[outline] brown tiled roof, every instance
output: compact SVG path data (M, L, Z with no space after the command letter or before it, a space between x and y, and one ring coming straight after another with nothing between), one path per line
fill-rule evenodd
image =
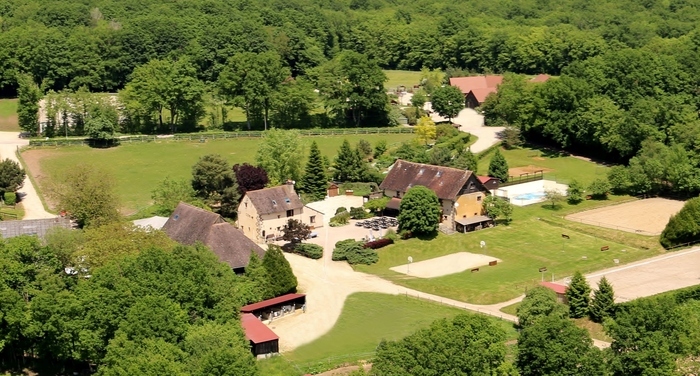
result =
M299 197L294 190L292 185L285 185L246 192L246 194L250 199L255 207L259 215L271 214L281 212L286 212L287 210L300 209L304 206Z
M472 174L471 171L439 166L416 163L398 159L395 163L384 179L380 186L381 189L405 192L413 186L424 186L434 191L439 199L455 200L460 190L465 184Z
M489 94L497 92L497 88L493 87L490 87L486 88L478 88L471 90L471 92L479 103L483 103Z
M197 242L203 243L217 255L220 261L225 262L235 269L247 266L252 251L254 251L262 258L265 252L262 248L248 238L238 229L228 223L219 215L191 205L181 202L162 228L170 238L182 244L193 245Z
M499 180L498 178L487 176L477 176L478 180L483 184L484 184L491 180Z
M450 85L458 87L465 95L474 90L478 89L495 88L502 83L503 76L497 75L489 75L485 76L457 77L450 78Z

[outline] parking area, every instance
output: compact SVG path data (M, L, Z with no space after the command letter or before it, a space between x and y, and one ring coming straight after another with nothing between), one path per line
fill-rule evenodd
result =
M353 207L362 207L364 203L364 198L361 196L357 196L339 195L341 196L328 197L321 201L318 201L307 204L307 206L319 212L323 213L324 225L327 225L335 214L336 210L340 207L344 207L348 210Z
M382 237L389 228L396 231L397 227L395 226L384 229L380 227L376 230L372 228L366 228L363 226L357 226L356 224L359 220L351 220L348 225L337 227L325 226L322 228L316 230L318 236L306 241L309 243L320 245L324 248L324 258L331 259L333 249L336 242L347 239L364 240L368 240L371 236L375 239ZM366 219L358 222L368 221Z

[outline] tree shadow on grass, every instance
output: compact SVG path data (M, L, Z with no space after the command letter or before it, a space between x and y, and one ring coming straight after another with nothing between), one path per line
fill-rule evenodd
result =
M563 209L563 205L557 204L559 205L552 206L552 204L551 203L547 203L540 206L542 209L550 211L559 211Z
M438 234L438 231L435 231L430 233L424 234L417 234L413 236L415 238L424 241L428 241L432 240L436 238Z

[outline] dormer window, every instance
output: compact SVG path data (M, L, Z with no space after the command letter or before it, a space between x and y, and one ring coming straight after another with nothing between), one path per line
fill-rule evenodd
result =
M441 177L442 172L441 171L437 171L436 177L437 175L437 177Z
M289 204L291 202L289 198L285 198L285 202Z
M272 200L272 203L275 207L277 204L278 203L274 200Z
M425 169L421 168L418 173L418 175L420 175L425 171L423 170Z

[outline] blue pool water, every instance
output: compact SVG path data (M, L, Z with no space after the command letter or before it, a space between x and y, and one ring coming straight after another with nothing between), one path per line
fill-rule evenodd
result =
M544 192L535 192L531 193L523 194L513 197L513 199L518 200L535 200L544 198L545 194Z

